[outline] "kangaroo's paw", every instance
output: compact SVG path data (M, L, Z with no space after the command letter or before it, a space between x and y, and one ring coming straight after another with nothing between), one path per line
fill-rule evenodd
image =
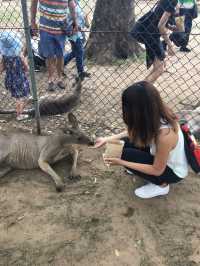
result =
M60 184L56 184L56 191L58 192L62 192L64 190L65 184L63 183L58 183Z

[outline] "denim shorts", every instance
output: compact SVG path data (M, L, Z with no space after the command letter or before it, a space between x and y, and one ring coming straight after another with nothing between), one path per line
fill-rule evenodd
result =
M45 58L48 58L56 56L57 57L63 57L64 53L64 52L66 37L65 35L55 35L41 30L40 33L40 44L39 51L41 55Z

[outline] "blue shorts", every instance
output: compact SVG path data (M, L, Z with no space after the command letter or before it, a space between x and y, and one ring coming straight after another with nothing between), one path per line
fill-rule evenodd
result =
M51 34L47 32L40 30L40 44L39 51L42 56L42 57L46 58L55 57L63 57L64 53L64 52L66 37L65 35L57 35Z

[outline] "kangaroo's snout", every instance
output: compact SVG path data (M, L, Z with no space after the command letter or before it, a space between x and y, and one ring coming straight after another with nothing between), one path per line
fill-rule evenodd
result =
M96 141L92 140L89 142L89 146L94 146L95 142Z
M83 144L85 144L89 146L93 146L94 145L94 141L93 138L89 137L90 136L85 136L85 142L83 139Z

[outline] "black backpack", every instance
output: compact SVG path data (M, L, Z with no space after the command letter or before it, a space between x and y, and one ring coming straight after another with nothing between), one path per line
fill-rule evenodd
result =
M185 121L180 121L180 125L184 138L184 144L186 156L188 162L192 169L195 173L199 173L200 171L200 146L197 142L195 138L192 134L189 127L188 123Z

